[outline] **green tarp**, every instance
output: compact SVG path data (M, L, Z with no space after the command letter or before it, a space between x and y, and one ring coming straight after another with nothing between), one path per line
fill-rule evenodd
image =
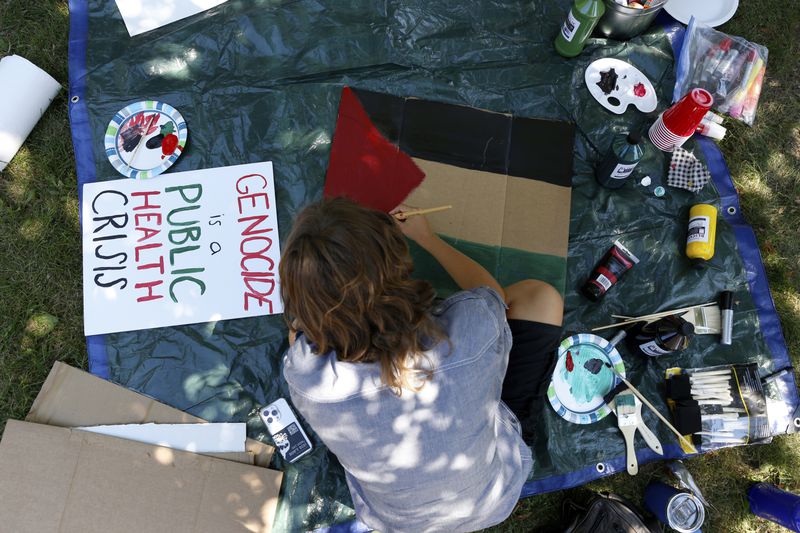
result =
M746 258L734 229L721 218L715 258L705 271L692 270L683 254L688 206L701 200L724 205L736 201L709 184L699 196L670 188L662 199L653 195L653 187L662 183L667 164L665 154L651 147L635 176L650 175L654 184L647 188L630 184L618 192L601 189L592 178L592 167L609 146L613 133L646 128L655 118L632 109L618 116L601 109L584 87L584 67L599 57L614 57L631 62L651 79L658 90L660 112L668 104L673 88L673 52L667 35L659 28L627 43L593 41L580 57L568 61L555 54L551 43L568 7L569 1L363 0L230 1L203 14L133 38L129 37L114 2L72 0L71 109L80 182L120 178L104 156L103 135L110 118L125 105L141 99L158 99L178 108L190 127L188 147L171 172L263 161L274 163L281 235L285 239L295 213L321 194L342 86L459 104L521 116L558 119L577 123L566 296L566 333L581 332L610 321L611 313L634 315L714 300L722 289L735 290L738 303L733 347L720 347L715 336L697 337L688 350L668 358L645 361L623 353L630 377L650 398L660 399L664 368L757 361L765 374L788 365L785 354L774 354L781 331L766 338L760 326L766 304L757 311L748 285L759 275L760 261ZM212 421L248 421L249 436L268 440L256 408L288 394L279 370L287 336L281 315L89 337L92 372ZM553 490L597 478L594 465L605 461L608 473L624 468L624 444L612 416L589 427L566 423L547 404L526 423L536 426L535 465L527 493ZM316 452L294 465L275 462L286 474L276 529L297 532L354 518L341 467L314 436ZM599 304L591 304L576 291L594 265L617 237L642 260ZM644 419L675 455L677 441L648 413ZM691 141L687 146L700 155L701 150Z

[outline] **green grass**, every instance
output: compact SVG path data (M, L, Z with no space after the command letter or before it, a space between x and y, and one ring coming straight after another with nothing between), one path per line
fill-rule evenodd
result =
M81 258L76 180L67 113L67 94L65 89L53 103L12 163L0 175L0 325L0 433L7 418L23 418L54 361L60 360L86 368L85 341L82 333ZM744 213L756 232L786 339L796 365L800 356L800 164L800 43L800 11L779 0L752 0L741 2L738 14L722 30L768 46L770 53L767 77L755 127L727 124L730 133L721 145L741 196ZM737 532L776 531L775 527L748 514L745 493L751 481L771 481L800 494L800 436L778 438L772 445L725 450L688 461L689 468L716 509L710 510L706 531ZM46 70L67 88L68 9L64 0L0 0L0 55L20 54ZM635 479L622 474L596 482L580 489L522 500L510 519L496 531L529 531L559 525L560 505L564 495L578 499L590 490L612 490L640 504L643 488L650 480L661 476L662 465L647 465Z
M0 5L0 55L18 54L38 65L58 80L65 88L52 104L12 162L0 175L0 307L2 314L0 325L0 432L7 418L24 418L53 362L59 359L80 367L86 367L85 341L82 332L81 276L81 244L79 230L76 178L67 113L67 70L68 10L66 1L2 1Z

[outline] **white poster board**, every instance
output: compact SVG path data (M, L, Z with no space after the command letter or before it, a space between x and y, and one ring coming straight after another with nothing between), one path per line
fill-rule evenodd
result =
M115 180L84 185L82 207L84 306L85 335L91 335L282 313L278 273L280 253L272 164L268 162L161 175L151 180Z
M130 36L141 34L193 15L217 6L228 0L116 0L117 5Z

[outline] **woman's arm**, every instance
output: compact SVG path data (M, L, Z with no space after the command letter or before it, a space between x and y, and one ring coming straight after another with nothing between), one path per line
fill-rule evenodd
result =
M505 295L501 286L489 272L476 262L445 242L431 230L427 220L423 215L411 217L403 221L396 221L403 233L432 255L442 266L454 280L460 288L466 290L482 286L487 286L497 291L500 296L505 300ZM401 205L394 209L391 213L413 210L411 206Z

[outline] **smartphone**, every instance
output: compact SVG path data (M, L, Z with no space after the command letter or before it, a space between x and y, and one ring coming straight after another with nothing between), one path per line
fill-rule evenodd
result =
M259 414L283 458L291 464L312 451L311 443L285 399L281 398L259 410Z

